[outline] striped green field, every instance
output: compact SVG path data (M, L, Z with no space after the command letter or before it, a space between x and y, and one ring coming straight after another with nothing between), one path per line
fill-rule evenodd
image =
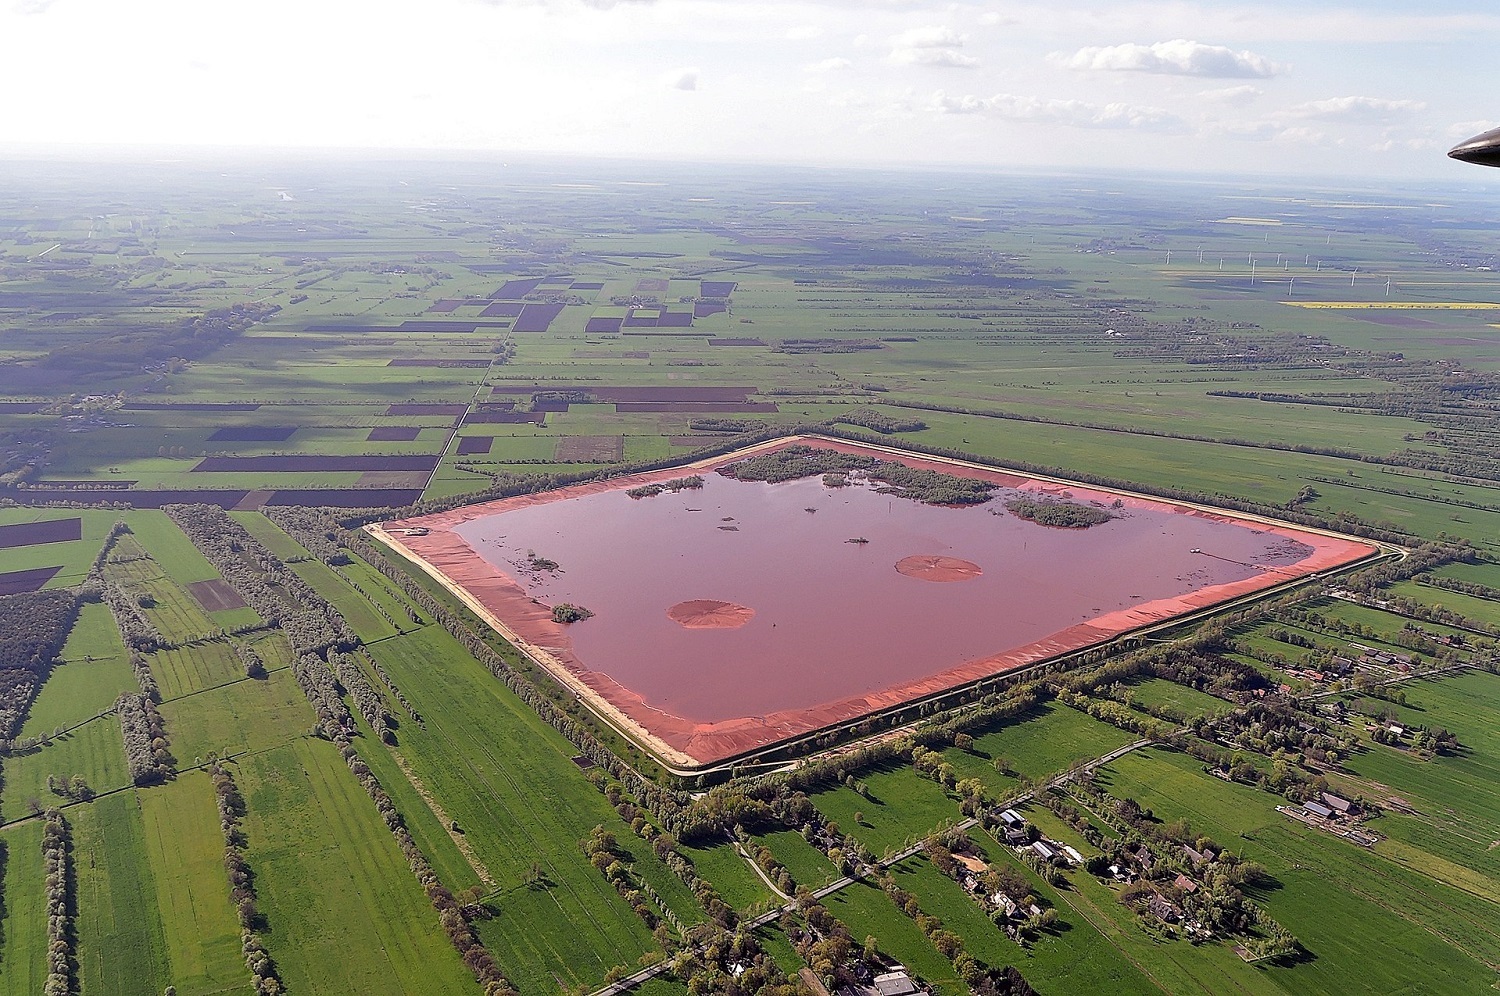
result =
M47 912L44 867L41 846L43 828L39 820L6 828L0 835L0 845L4 846L3 889L4 903L0 915L0 988L9 993L41 993L47 974Z
M63 664L52 669L33 703L21 731L23 738L74 726L111 708L121 692L138 690L138 685L109 609L101 603L84 603L62 652Z
M480 925L481 936L520 989L597 984L610 967L633 963L654 946L648 931L600 874L580 858L578 844L596 824L605 826L637 856L638 868L670 902L681 886L665 872L604 799L570 761L574 748L484 669L443 630L432 626L373 645L370 649L422 715L427 728L403 724L398 751L451 818L459 823L471 848L497 879L499 918ZM527 884L534 861L545 874L543 884ZM515 922L535 925L524 932L506 928Z
M77 871L77 956L83 992L122 996L159 991L171 983L169 958L156 878L143 826L142 807L136 790L118 793L65 812L73 827L75 867Z
M64 800L50 791L46 785L49 774L67 779L80 774L97 795L129 785L130 777L126 766L121 728L118 717L111 714L90 721L32 752L6 758L3 763L4 791L0 798L0 814L6 823L29 815L36 804L43 808L64 804Z
M269 924L263 938L290 992L376 992L414 996L478 992L478 988L439 927L438 918L373 805L330 742L306 739L241 758L233 771L249 810L243 825L250 844L246 856L255 873L259 905Z
M194 770L167 784L139 792L143 842L155 884L155 906L161 917L169 977L180 996L254 992L241 951L240 929L223 863L224 847L213 786L206 773Z

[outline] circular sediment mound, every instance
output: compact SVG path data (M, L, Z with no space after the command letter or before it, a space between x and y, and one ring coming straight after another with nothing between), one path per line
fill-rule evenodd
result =
M904 558L895 565L895 569L903 575L924 581L941 582L954 582L971 580L982 575L982 570L976 563L952 557L936 555L917 555Z
M730 629L742 627L754 617L755 611L749 607L726 601L707 599L695 599L677 603L667 610L668 617L686 629Z

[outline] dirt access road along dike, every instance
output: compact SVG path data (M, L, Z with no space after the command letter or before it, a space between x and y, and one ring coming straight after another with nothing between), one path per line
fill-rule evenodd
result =
M1347 537L1238 514L873 446L817 437L780 439L694 464L497 501L370 527L371 533L417 563L603 717L680 772L689 773L829 726L840 724L1057 656L1377 555L1378 548ZM1063 620L1042 625L997 601L973 615L982 630L961 653L888 654L899 666L875 673L882 648L851 661L834 662L823 646L793 644L784 702L767 666L765 631L779 618L778 641L790 640L794 625L813 633L822 625L792 618L784 600L773 612L774 590L753 598L706 590L680 592L657 608L627 615L666 626L659 643L623 642L601 649L600 636L628 614L585 598L579 601L602 614L573 628L551 621L551 605L590 576L582 554L543 552L563 563L564 572L542 578L511 568L487 539L482 544L489 561L470 542L479 520L523 509L528 517L579 505L573 502L696 473L800 443L992 482L1006 489L1120 508L1119 531L1156 523L1141 550L1176 543L1178 561L1154 589L1138 587L1130 572L1100 566L1108 531L1054 530L1008 516L999 502L958 513L909 504L933 514L973 515L971 534L1022 528L1033 550L1000 562L955 547L965 560L933 548L897 551L877 567L901 583L919 582L924 592L899 595L882 618L917 633L925 648L950 642L935 609L914 609L925 598L966 599L1003 580L1039 590L1043 581L1075 586L1088 577L1147 594L1101 600L1087 590ZM668 681L642 673L637 660L648 646L652 660L666 661L685 628L667 617L669 605L707 598L730 600L756 613L742 626L692 629L689 639L761 642L732 668L700 669ZM1278 555L1229 561L1180 537L1227 527L1233 542L1280 550ZM1089 544L1050 561L1037 551L1060 537ZM769 533L718 532L720 512L703 522L712 536L766 538ZM847 533L837 533L838 549L884 555L895 545L845 546ZM794 513L808 524L840 522L832 505L824 515L807 516L798 502ZM602 593L645 586L616 577ZM1179 522L1177 540L1157 538L1155 530ZM684 501L706 504L719 478L710 478L708 491ZM903 573L896 565L906 555L920 555ZM1052 572L1053 578L1030 577L1024 570ZM879 513L886 515L887 497L878 494ZM509 533L522 519L512 516L503 529ZM848 624L834 611L826 624ZM715 651L699 661L729 660ZM736 487L783 488L733 482Z

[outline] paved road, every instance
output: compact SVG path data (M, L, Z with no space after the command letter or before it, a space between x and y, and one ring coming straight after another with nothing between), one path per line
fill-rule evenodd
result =
M869 866L859 878L852 876L841 877L812 892L814 899L820 900L852 885L861 878L901 862L923 851L926 845L925 839ZM639 970L594 992L589 996L615 996L629 991L669 969L669 963L664 961ZM1073 772L1064 772L1040 786L1008 798L1002 803L1002 807L1012 807L1030 802L1039 794L1064 783L1073 777ZM1091 771L1152 743L1152 739L1142 739L1118 748L1087 763L1080 771ZM777 921L783 914L796 912L797 902L793 901L767 911L743 923L753 930ZM957 831L966 831L978 825L978 818L967 818L951 827Z

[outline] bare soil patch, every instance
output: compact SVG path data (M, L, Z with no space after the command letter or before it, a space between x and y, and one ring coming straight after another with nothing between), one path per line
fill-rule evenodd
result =
M554 457L558 462L567 461L606 463L619 462L623 460L623 436L619 435L568 436L559 440L555 449Z
M38 591L61 570L60 565L0 574L0 596Z
M0 526L0 549L70 541L81 539L81 518L74 517L31 523L22 523Z
M542 282L542 278L509 280L492 294L490 298L503 299L513 299L522 297L536 289Z
M913 555L898 561L895 568L899 573L919 580L937 582L955 582L972 580L981 576L983 572L979 565L957 558L940 555Z
M237 591L223 579L211 579L192 583L186 586L189 592L204 610L210 612L245 608L247 604Z
M421 426L378 426L371 429L367 436L367 441L412 441L417 439L421 431Z
M564 304L526 304L520 316L515 321L511 331L518 333L545 333L552 322L563 312Z
M752 620L756 612L749 607L726 601L707 599L695 599L677 603L667 610L668 617L686 629L738 629Z

